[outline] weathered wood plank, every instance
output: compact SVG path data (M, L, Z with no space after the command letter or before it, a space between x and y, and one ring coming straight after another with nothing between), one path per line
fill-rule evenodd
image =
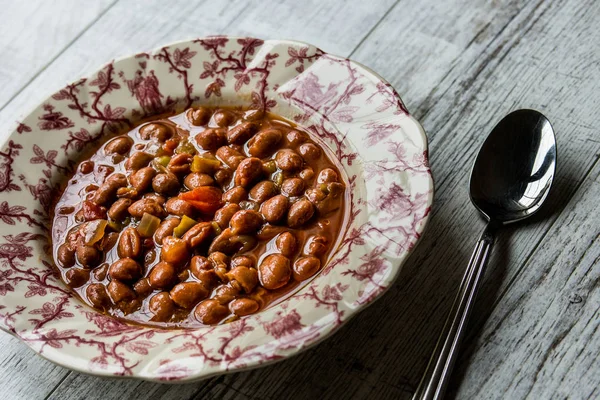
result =
M0 26L0 52L2 59L0 66L0 109L40 71L70 45L73 40L85 30L112 5L112 0L104 0L83 4L76 0L44 1L1 1L2 19Z

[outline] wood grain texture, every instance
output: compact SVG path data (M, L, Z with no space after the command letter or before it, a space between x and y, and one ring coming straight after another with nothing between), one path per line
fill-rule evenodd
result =
M410 0L378 2L365 6L327 2L275 2L266 8L240 1L169 4L121 1L115 5L43 71L0 114L0 132L5 132L6 118L35 104L50 91L117 55L138 51L173 40L211 33L239 34L305 40L334 53L349 56L375 69L395 86L414 115L421 120L430 138L432 167L436 184L436 198L428 230L395 284L379 301L355 318L324 343L296 357L262 369L217 377L203 382L172 386L133 381L101 379L67 371L41 360L10 336L0 334L0 382L19 398L87 399L128 398L310 399L315 398L410 398L422 373L483 223L470 205L466 188L472 160L488 132L503 115L516 108L537 108L550 118L557 134L559 157L557 182L546 207L529 222L506 228L500 235L469 328L469 334L450 387L450 398L598 398L600 378L599 288L600 284L598 197L600 193L599 135L600 95L597 90L600 73L600 31L596 28L600 4L591 0L520 1L516 0L438 2Z

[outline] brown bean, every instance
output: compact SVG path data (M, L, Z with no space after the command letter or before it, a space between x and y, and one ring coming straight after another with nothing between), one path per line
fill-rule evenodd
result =
M112 249L117 243L117 242L119 238L119 233L115 232L110 232L105 234L100 243L99 249L105 253Z
M333 169L329 168L324 168L326 169L321 170L317 178L317 183L322 184L320 183L338 182L338 174Z
M190 270L193 276L197 279L209 290L216 286L219 280L213 268L213 264L206 258L202 256L193 256L190 262Z
M89 302L95 307L100 309L104 309L110 306L111 301L107 293L106 288L103 284L99 283L94 283L87 286L86 291L86 295Z
M150 123L145 125L139 129L140 137L145 140L153 138L159 142L164 142L169 139L173 136L173 128L165 124L159 123Z
M112 280L108 285L108 292L110 297L114 303L118 303L122 301L134 300L136 296L134 291L127 285L117 280Z
M172 236L174 229L178 226L180 222L180 218L176 217L172 217L162 221L160 225L154 234L154 240L158 245L162 245L163 239L168 236Z
M312 203L307 199L302 199L292 204L288 212L287 219L287 225L292 228L296 228L301 226L310 220L314 214L314 207Z
M214 185L215 181L210 175L196 172L192 172L186 176L184 180L184 184L188 189L192 190L198 187Z
M149 309L154 315L151 320L153 321L164 322L168 321L172 316L175 310L175 305L168 292L163 291L156 294L150 299L149 304Z
M302 179L294 177L295 178L289 178L284 180L281 187L281 192L286 195L290 197L294 197L302 195L305 187L304 181Z
M237 282L232 281L226 284L218 286L214 291L213 298L221 304L226 304L233 300L237 296L241 293L241 288Z
M305 143L301 145L300 145L298 149L298 152L306 162L316 161L320 156L321 155L321 151L315 144L311 143Z
M57 254L57 259L60 266L64 268L68 268L72 267L75 263L75 252L71 249L67 243L64 243L58 247Z
M118 189L127 185L127 179L124 174L116 173L109 176L103 184L97 189L92 198L92 201L98 205L103 205L113 200L114 200Z
M146 198L137 201L132 204L128 207L128 211L131 216L135 218L141 218L145 212L155 216L161 218L165 216L165 211L162 206L152 199Z
M314 171L312 168L308 167L305 167L298 175L299 177L309 184L311 183L314 177Z
M119 257L124 258L136 258L140 256L142 251L142 241L137 229L132 227L128 227L122 232L118 243L117 252Z
M181 265L186 264L190 257L191 257L187 242L185 240L171 236L168 236L163 239L163 245L161 253L161 260L171 263L175 265Z
M288 209L289 204L289 200L284 195L278 195L271 198L263 203L260 210L263 215L265 220L270 223L274 224L281 221Z
M235 116L232 112L225 110L217 110L213 115L213 122L220 127L224 127L229 125L235 121Z
M125 198L121 198L116 200L109 209L107 213L111 220L116 221L121 221L125 219L128 214L127 208L132 204L132 200Z
M243 144L251 138L258 129L258 125L253 122L243 122L229 129L227 133L227 139L230 144L237 144L239 145Z
M74 268L70 268L65 274L65 283L72 288L77 288L82 286L89 280L90 272L88 269Z
M241 153L234 149L228 146L223 146L218 148L216 152L217 157L231 169L236 169L242 160L246 159Z
M231 169L227 168L220 168L214 173L215 180L220 187L224 187L228 186L231 181L231 179L233 174Z
M252 210L240 210L235 213L231 218L230 223L231 230L234 235L238 235L254 233L259 230L263 223L264 222L263 217L260 213Z
M209 293L202 283L196 282L184 282L176 285L171 289L170 294L171 299L179 306L186 309L190 309L200 301L206 298Z
M91 268L99 265L102 259L102 254L99 250L94 247L81 244L77 246L76 253L77 260L83 267L87 268Z
M201 149L209 151L213 151L222 146L226 144L226 129L222 128L209 128L197 134L195 137L196 142Z
M277 236L276 242L276 246L279 251L285 256L289 258L293 257L298 247L298 243L296 237L290 232L284 232Z
M271 254L265 257L259 267L259 276L261 284L264 288L271 290L280 288L286 285L290 279L292 272L290 265L290 260L286 257L280 254Z
M319 259L313 256L305 256L307 257L302 257L296 260L293 267L293 271L294 279L301 281L307 279L317 273L320 268L321 264Z
M213 234L214 230L210 222L200 222L187 231L181 238L188 244L189 248L194 249L200 246L205 243L210 239Z
M117 280L125 282L129 282L134 281L140 278L143 272L141 267L136 261L131 258L121 258L112 264L109 269L108 273L112 280Z
M138 199L139 195L136 189L132 187L122 187L117 190L116 194L118 198L126 198L132 200Z
M79 169L82 174L87 174L91 173L94 169L94 162L90 160L86 161L85 161L80 164Z
M258 272L256 269L243 266L238 266L231 269L225 276L231 281L237 281L246 293L251 293L258 283Z
M209 299L203 301L197 305L194 311L194 314L197 320L206 325L211 325L216 324L219 322L229 314L228 308L222 305L214 299Z
M256 184L249 192L250 198L254 201L259 204L278 194L278 191L276 186L272 181L268 180L264 180Z
M252 314L259 310L259 306L258 302L252 299L248 298L239 298L234 300L229 304L229 308L232 313L238 316L244 316Z
M319 257L323 256L327 252L328 248L328 240L325 236L321 235L317 235L310 237L305 247L305 253L312 256Z
M171 196L175 195L179 192L180 188L180 184L177 176L171 173L160 173L155 176L152 180L152 186L155 192L159 193L166 196Z
M190 153L181 153L173 156L170 160L167 166L167 170L174 174L178 176L182 176L190 172L190 165L192 161L193 157Z
M276 129L268 129L260 131L249 143L248 150L249 154L255 157L262 158L269 156L274 153L277 149L280 142L282 138L282 134L280 130Z
M176 272L175 267L171 264L167 262L162 261L155 265L150 272L148 276L149 281L151 286L155 289L166 289L172 287L176 282Z
M251 257L247 256L239 256L232 258L232 259L230 263L232 269L239 266L243 266L249 268L255 268L255 263L253 259Z
M141 279L137 282L134 284L133 288L137 295L145 297L153 291L153 289L148 278L147 277Z
M154 193L150 192L152 193L147 193L143 195L143 198L147 198L151 199L155 201L161 205L164 205L166 201L166 198L163 196L157 193Z
M247 199L248 195L246 191L243 187L239 186L235 186L227 191L223 194L223 201L226 202L235 203L239 203L239 202Z
M297 146L309 140L309 136L305 132L297 130L290 130L286 136L287 142L292 146Z
M209 110L204 107L201 106L193 108L187 110L186 115L187 118L190 123L195 126L200 126L204 125L209 121L211 114Z
M231 255L238 251L242 247L242 243L232 241L232 239L237 237L231 231L231 229L227 228L222 231L213 241L210 246L208 251L209 255L215 252L219 252Z
M330 182L326 183L320 184L318 188L310 189L306 191L306 198L313 203L320 215L324 215L339 208L341 206L345 188L343 184L336 182ZM325 186L325 188L321 187Z
M133 144L133 140L129 137L125 135L114 138L105 144L104 148L105 154L109 155L113 154L126 155L130 149Z
M152 155L142 151L139 151L134 153L126 160L124 165L127 170L137 170L148 166L149 162L154 158Z
M144 266L147 268L153 264L156 259L156 248L152 248L146 252L144 256ZM144 242L144 247L149 247L154 246L154 244L151 238L145 238L143 244ZM150 246L146 246L149 242Z
M237 186L248 187L258 179L262 174L262 163L259 158L251 157L245 159L239 163L235 173L235 185Z
M232 203L226 205L220 209L216 211L213 220L218 224L221 229L226 229L229 225L231 219L234 214L240 210L239 204Z
M108 263L104 263L99 266L93 269L93 273L95 278L99 281L103 281L106 277L109 265Z
M134 173L130 177L130 182L133 187L137 190L138 194L144 193L151 187L153 178L156 174L156 170L151 167L145 167L140 169Z
M277 167L284 171L296 171L301 169L303 165L303 160L301 156L293 150L289 149L284 149L279 151L278 151L275 157L275 160Z
M173 214L179 216L183 216L185 215L191 218L195 216L196 212L195 208L191 204L184 200L174 197L168 200L165 204L165 208L169 214Z

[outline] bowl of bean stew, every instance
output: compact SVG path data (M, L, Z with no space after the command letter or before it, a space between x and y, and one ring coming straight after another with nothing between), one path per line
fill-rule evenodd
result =
M300 42L216 36L177 43L115 61L57 91L19 122L0 151L0 217L3 230L0 246L0 328L16 336L42 356L71 369L104 376L129 376L148 380L189 381L281 360L327 338L352 316L378 298L392 283L425 228L433 194L425 134L417 121L407 111L394 88L367 67Z

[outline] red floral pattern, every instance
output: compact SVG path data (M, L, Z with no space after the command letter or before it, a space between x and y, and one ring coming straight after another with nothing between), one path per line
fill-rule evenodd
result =
M217 36L184 42L108 64L90 77L79 80L58 91L23 121L19 121L9 141L0 148L0 220L4 230L0 240L0 327L17 336L47 358L77 370L102 375L132 376L154 380L188 380L279 360L297 352L330 334L366 303L371 302L391 284L399 268L423 230L432 199L432 187L424 135L391 86L362 66L301 43ZM189 106L197 101L212 104L227 102L271 110L301 123L328 145L348 175L350 221L331 261L313 281L281 303L262 312L225 325L189 330L168 330L130 325L96 312L80 304L62 284L53 267L48 238L50 221L47 212L62 183L72 172L80 153L112 132L132 126L141 117Z

